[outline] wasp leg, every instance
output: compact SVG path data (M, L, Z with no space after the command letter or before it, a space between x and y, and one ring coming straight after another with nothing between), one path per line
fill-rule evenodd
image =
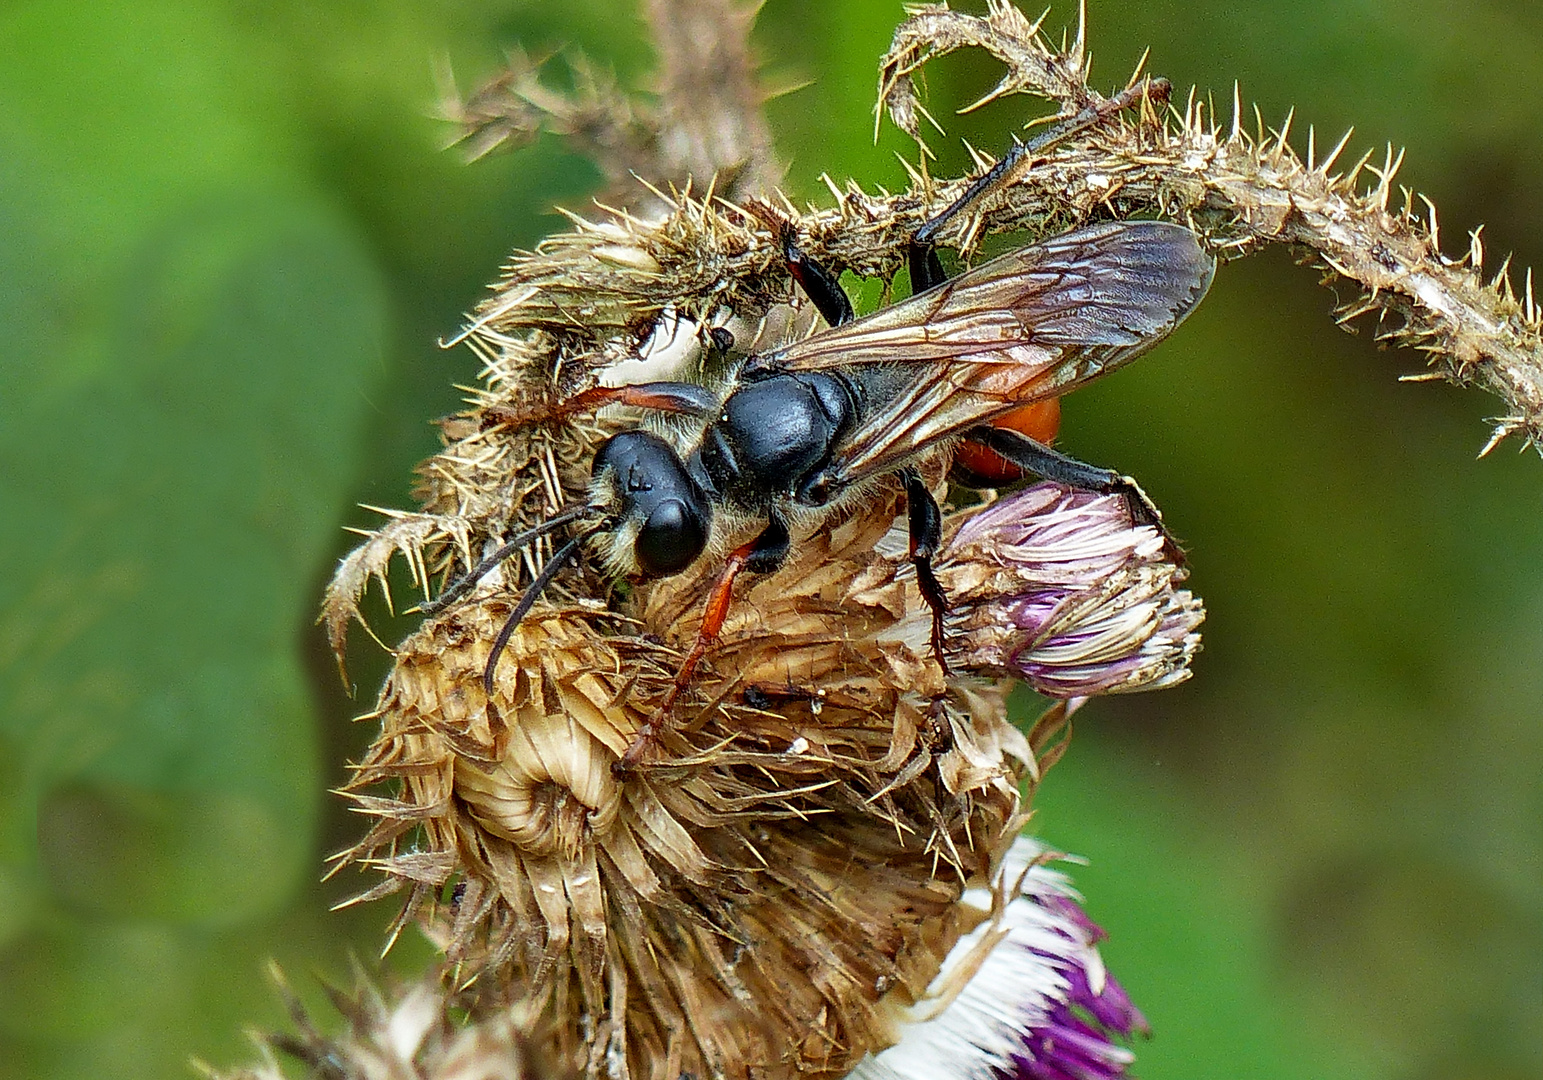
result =
M773 710L787 704L799 702L813 702L818 704L823 699L823 691L799 687L789 683L781 687L761 685L750 685L744 690L743 697L745 704L751 708L767 711Z
M941 511L930 491L914 469L904 469L899 472L906 491L910 558L916 570L919 588L932 613L931 645L935 659L945 675L949 672L943 649L943 619L948 609L947 597L933 570L931 560L942 540Z
M673 684L655 713L642 723L635 737L620 759L613 764L613 772L624 773L634 768L657 739L659 732L667 725L675 705L692 680L697 667L722 630L730 607L733 585L740 572L769 573L778 568L786 558L792 542L786 524L774 517L765 530L754 539L731 552L710 593L696 640L680 666Z
M612 387L594 386L561 401L531 404L521 406L493 405L484 410L484 428L499 424L520 428L563 420L573 416L591 413L612 404L628 405L663 412L703 417L715 414L719 399L694 383L656 382Z
M965 438L988 448L1029 473L1076 489L1104 494L1120 494L1125 498L1134 522L1139 525L1149 525L1157 529L1174 555L1182 555L1181 549L1163 524L1161 511L1132 477L1074 459L1013 430L980 425L966 432Z
M781 690L769 690L753 685L746 688L743 694L743 699L746 705L755 709L767 711L786 701L792 699Z
M913 293L921 293L947 279L935 250L937 236L955 217L1011 184L1032 165L1034 155L1099 124L1144 99L1165 103L1171 92L1171 83L1158 77L1135 84L1108 99L1091 104L1072 116L1025 142L1015 139L1009 151L980 177L954 202L919 226L908 245L908 259Z
M926 716L926 728L924 734L929 749L935 755L945 754L954 747L953 730L950 718L950 705L946 696L935 698L930 702Z
M945 282L948 276L941 263L934 244L930 242L921 242L914 238L907 244L907 259L913 295L927 291Z
M788 270L831 327L839 326L853 320L854 312L850 299L834 274L827 268L805 254L797 245L794 230L790 227L784 227L781 237L784 255Z
M691 383L669 382L653 382L611 387L593 387L570 397L553 408L550 418L559 419L574 415L593 412L612 404L627 405L662 412L704 417L716 415L720 404L719 397L702 387Z

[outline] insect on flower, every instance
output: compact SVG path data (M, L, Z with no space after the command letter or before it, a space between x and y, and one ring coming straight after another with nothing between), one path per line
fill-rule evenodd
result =
M949 280L936 255L932 240L945 223L1009 181L1031 152L1095 122L1134 90L1030 143L1020 143L958 200L916 232L908 250L913 296L858 320L834 275L800 251L793 230L784 227L781 246L790 272L831 327L784 347L738 359L721 391L677 381L587 389L556 406L558 418L619 404L678 416L690 426L678 445L641 428L613 435L595 453L589 501L568 507L505 544L424 609L442 610L516 549L563 525L580 521L584 527L553 556L519 601L489 655L484 681L491 695L495 666L508 637L558 570L595 536L611 572L654 579L681 573L709 552L725 556L696 639L663 703L618 764L625 769L641 760L724 623L737 574L773 572L784 562L796 527L810 527L893 476L907 495L910 558L932 615L932 653L943 665L942 630L947 601L930 565L941 538L941 513L917 466L965 445L971 449L968 473L1022 471L1084 490L1124 494L1137 521L1161 527L1158 511L1129 477L1071 459L1009 424L1037 421L1035 407L1124 364L1162 340L1194 309L1209 287L1215 264L1188 228L1155 221L1110 222L1087 227L994 259ZM727 357L733 337L713 330L713 347ZM729 548L754 525L761 527L751 540Z

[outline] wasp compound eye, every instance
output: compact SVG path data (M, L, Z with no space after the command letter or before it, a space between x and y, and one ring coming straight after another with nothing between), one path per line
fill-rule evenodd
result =
M707 542L707 529L700 515L682 500L672 498L660 502L651 512L638 533L635 543L635 554L640 570L649 577L665 577L684 571L702 552Z

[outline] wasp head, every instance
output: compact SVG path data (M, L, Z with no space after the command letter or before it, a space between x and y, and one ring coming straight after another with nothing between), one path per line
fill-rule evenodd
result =
M703 553L709 539L713 510L708 496L688 472L679 454L666 441L648 432L633 430L614 435L599 448L592 467L591 506L604 507L616 524L604 554L609 569L617 575L638 574L650 578L667 577L685 570Z

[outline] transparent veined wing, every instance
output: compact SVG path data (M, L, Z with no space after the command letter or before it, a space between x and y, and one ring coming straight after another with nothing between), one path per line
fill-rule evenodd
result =
M827 475L840 487L901 464L917 454L1018 405L1060 395L1130 361L1168 335L1195 308L1209 287L1215 264L1190 229L1164 222L1130 221L1093 225L993 259L921 295L748 361L745 372L841 370L858 384L866 398L863 420L838 445Z

